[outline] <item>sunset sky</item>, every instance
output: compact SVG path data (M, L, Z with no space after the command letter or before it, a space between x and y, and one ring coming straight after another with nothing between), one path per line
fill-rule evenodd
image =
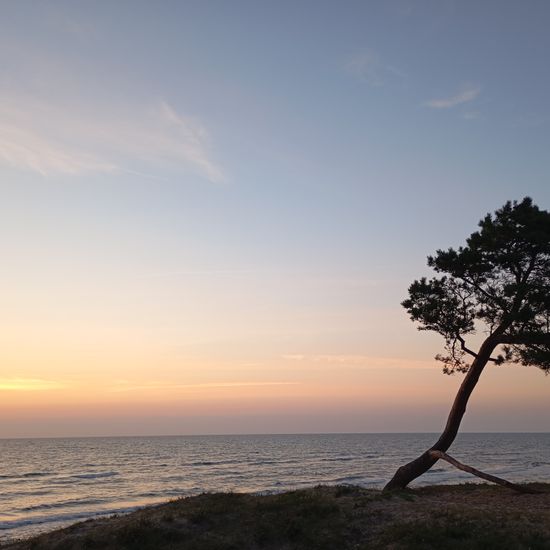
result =
M433 358L442 348L439 336L417 331L400 305L412 280L429 273L424 260L438 248L461 245L483 215L529 194L541 208L550 209L550 3L543 1L220 1L18 1L0 6L0 285L0 437L152 434L440 431L462 375L445 376ZM474 394L463 425L464 431L549 431L550 379L536 369L489 366Z

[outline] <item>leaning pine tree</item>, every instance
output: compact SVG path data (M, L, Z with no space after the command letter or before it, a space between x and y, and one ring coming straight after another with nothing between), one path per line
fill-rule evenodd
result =
M432 330L444 337L445 353L435 357L444 363L444 373L462 372L465 376L456 396L443 432L435 444L416 459L399 468L386 486L386 490L401 489L430 469L438 459L438 453L445 453L455 439L470 396L485 366L490 362L495 364L516 363L526 366L535 366L548 373L550 369L550 213L537 207L529 197L519 202L508 202L493 215L489 214L479 223L480 229L469 237L465 246L458 249L438 250L435 256L428 258L428 265L441 275L428 280L424 278L413 282L409 289L409 298L402 303L412 319L420 324L419 330ZM481 330L485 336L476 352L468 346L467 337Z

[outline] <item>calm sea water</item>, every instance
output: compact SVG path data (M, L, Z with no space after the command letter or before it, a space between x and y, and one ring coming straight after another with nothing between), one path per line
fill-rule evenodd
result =
M381 487L399 466L428 448L438 437L433 434L325 434L321 435L271 435L21 439L0 440L0 540L22 537L53 529L82 519L131 510L144 505L208 491L273 492L322 484L355 484L366 487ZM550 477L550 434L461 434L450 451L453 456L482 470L502 476L512 481L548 481ZM478 480L441 462L416 484L451 483Z

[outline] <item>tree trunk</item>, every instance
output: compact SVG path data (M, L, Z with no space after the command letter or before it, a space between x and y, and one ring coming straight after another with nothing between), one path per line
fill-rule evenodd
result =
M398 469L391 480L384 486L384 491L403 489L412 481L429 470L438 459L429 452L434 451L446 452L456 437L470 396L478 381L480 376L490 357L492 352L496 346L497 342L493 335L487 338L480 348L477 356L472 363L457 393L444 430L435 444L417 458Z

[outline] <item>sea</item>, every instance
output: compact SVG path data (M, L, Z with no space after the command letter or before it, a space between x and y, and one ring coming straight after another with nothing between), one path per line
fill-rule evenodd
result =
M351 484L369 488L381 488L399 466L419 455L436 441L437 434L392 434L239 435L20 439L0 439L0 542L27 537L86 519L131 511L143 506L206 492L235 492L272 493L324 484ZM459 435L449 452L454 457L483 471L514 481L550 481L550 433L465 433ZM478 479L441 461L413 485L478 482Z

